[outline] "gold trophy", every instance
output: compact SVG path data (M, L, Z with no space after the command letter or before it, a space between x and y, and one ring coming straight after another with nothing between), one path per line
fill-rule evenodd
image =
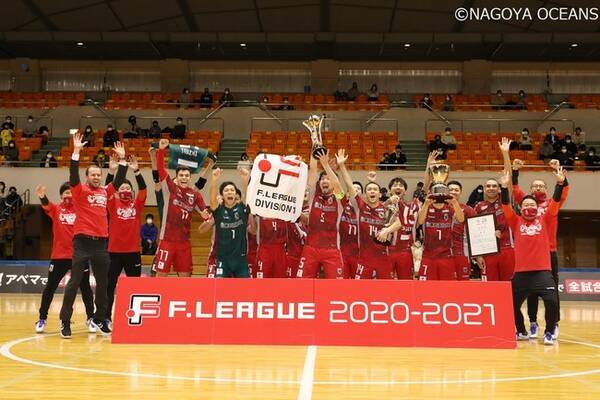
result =
M395 221L399 213L399 207L398 203L390 200L388 200L385 204L384 224L383 228L387 228L392 225ZM392 245L392 240L393 234L390 234L385 241L379 241L375 235L373 239L376 243L388 246Z
M308 119L302 122L302 123L308 130L310 132L312 144L312 155L315 159L319 155L324 154L327 150L323 145L322 134L321 132L324 119L323 117L316 115L311 115Z
M450 170L450 166L446 164L437 163L433 164L429 167L429 173L432 181L432 185L430 191L429 197L433 199L437 203L442 203L446 200L452 198L448 191L447 182Z

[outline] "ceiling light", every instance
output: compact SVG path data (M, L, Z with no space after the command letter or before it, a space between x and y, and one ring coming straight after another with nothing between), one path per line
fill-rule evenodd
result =
M574 47L578 47L578 43L573 43L569 46Z
M77 45L80 46L84 46L84 43L82 42L77 42Z
M246 43L240 43L241 48L242 47L246 47Z

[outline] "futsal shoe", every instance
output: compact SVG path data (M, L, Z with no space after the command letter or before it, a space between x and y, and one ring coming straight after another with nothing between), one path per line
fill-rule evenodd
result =
M544 336L544 345L554 345L554 341L553 336L550 332L546 332Z
M72 335L70 325L70 321L62 321L61 324L61 328L60 333L61 337L66 339L70 339Z
M35 325L35 329L36 333L42 333L46 330L45 329L47 322L45 319L41 319L37 321Z
M108 320L105 320L105 321L97 323L94 320L94 323L97 327L102 335L107 336L111 335L111 331L112 332L109 325Z
M530 325L530 331L529 338L534 339L538 337L538 325L536 322L532 322Z
M516 332L516 340L519 341L525 341L529 340L529 336L525 333Z
M88 318L86 322L86 325L89 333L97 333L97 326L94 324L93 319L94 318Z
M553 331L552 338L555 340L557 340L559 336L559 327L558 322L555 326L554 333Z

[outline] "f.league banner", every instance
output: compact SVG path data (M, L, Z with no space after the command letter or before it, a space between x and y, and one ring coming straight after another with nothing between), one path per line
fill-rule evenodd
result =
M295 221L300 217L308 174L308 166L300 160L298 156L282 156L270 154L258 154L254 161L247 196L247 201L253 214L266 218L275 218L287 221Z

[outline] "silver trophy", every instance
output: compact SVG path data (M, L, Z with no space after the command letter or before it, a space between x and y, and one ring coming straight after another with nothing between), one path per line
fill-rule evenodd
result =
M429 169L429 173L433 184L431 188L429 197L434 199L435 203L442 203L446 200L452 198L448 191L448 187L446 184L449 174L450 170L450 166L446 164L437 163L431 165Z
M384 223L383 228L387 228L392 225L395 221L399 213L399 207L398 203L390 200L385 203ZM385 241L381 241L377 239L377 236L374 236L373 239L376 243L381 244L388 246L392 245L392 240L393 234L389 234Z
M312 115L307 119L301 123L309 130L311 136L312 146L312 156L315 158L320 155L325 153L327 150L325 146L323 146L322 134L321 132L324 119L323 117L316 115Z

